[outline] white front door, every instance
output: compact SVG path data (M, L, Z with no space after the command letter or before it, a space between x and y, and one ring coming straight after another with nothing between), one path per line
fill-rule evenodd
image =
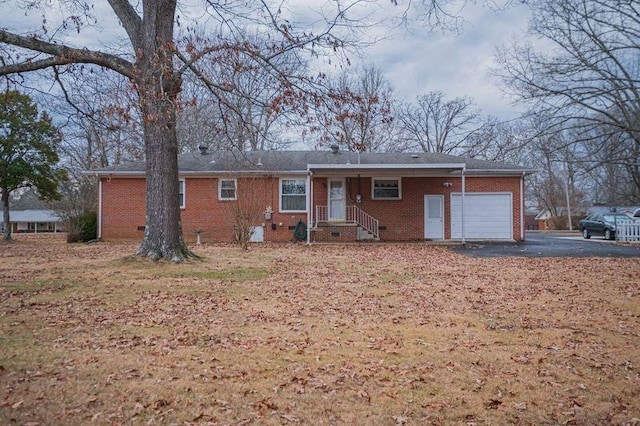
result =
M424 222L425 229L424 233L425 239L434 240L442 240L444 237L444 196L440 195L425 195Z
M329 189L328 194L329 198L328 202L329 206L329 220L346 220L346 208L345 185L344 179L329 179Z

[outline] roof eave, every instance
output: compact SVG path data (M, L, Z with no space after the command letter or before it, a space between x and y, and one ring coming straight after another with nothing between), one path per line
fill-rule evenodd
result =
M425 170L434 169L463 170L467 165L464 163L445 163L439 164L435 163L423 164L417 164L405 163L403 164L308 164L306 168L310 171L317 170L405 170L409 169L416 170L427 169Z
M533 174L538 171L531 169L466 169L465 172L466 175L496 176L525 176Z

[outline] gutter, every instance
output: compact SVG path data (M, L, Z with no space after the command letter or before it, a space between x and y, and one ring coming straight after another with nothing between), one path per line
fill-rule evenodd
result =
M179 176L201 177L203 178L210 177L236 175L236 176L251 175L280 175L284 176L293 175L302 175L307 174L308 170L278 171L259 170L255 171L178 171ZM85 174L92 174L98 177L107 177L111 176L126 177L146 177L146 171L90 171Z
M465 163L448 163L436 164L432 163L426 164L408 164L410 163L402 164L352 164L349 163L345 164L307 164L307 170L409 170L414 169L418 170L425 169L427 170L432 169L462 169L465 167Z

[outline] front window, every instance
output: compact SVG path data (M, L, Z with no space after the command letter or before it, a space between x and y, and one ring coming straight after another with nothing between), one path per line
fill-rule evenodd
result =
M221 200L234 200L237 198L236 193L236 179L219 179L218 198Z
M179 200L180 208L184 209L185 207L185 180L180 178L179 183Z
M400 178L386 178L382 179L374 178L372 186L372 199L391 200L397 200L401 198L401 189Z
M281 179L280 184L280 211L291 212L302 212L306 211L306 179Z

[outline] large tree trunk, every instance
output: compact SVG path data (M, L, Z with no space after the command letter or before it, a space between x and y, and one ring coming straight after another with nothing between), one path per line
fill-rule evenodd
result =
M9 191L3 190L2 194L3 218L4 227L3 234L3 241L11 241L12 237L11 236L11 228L9 208Z
M136 254L156 259L162 258L176 262L180 262L192 255L185 245L182 235L178 183L176 117L177 99L182 86L180 78L174 71L172 58L174 50L173 33L175 1L156 2L152 0L146 0L144 6L144 27L137 62L139 73L134 82L137 89L142 110L146 160L147 202L146 211L146 227L143 241Z
M144 125L146 164L147 198L145 235L137 254L147 256L153 259L162 258L178 262L191 255L183 242L179 201L177 154L178 146L175 128L175 103L169 99L152 99L156 94L151 94L143 104L148 110L147 115L155 118Z

